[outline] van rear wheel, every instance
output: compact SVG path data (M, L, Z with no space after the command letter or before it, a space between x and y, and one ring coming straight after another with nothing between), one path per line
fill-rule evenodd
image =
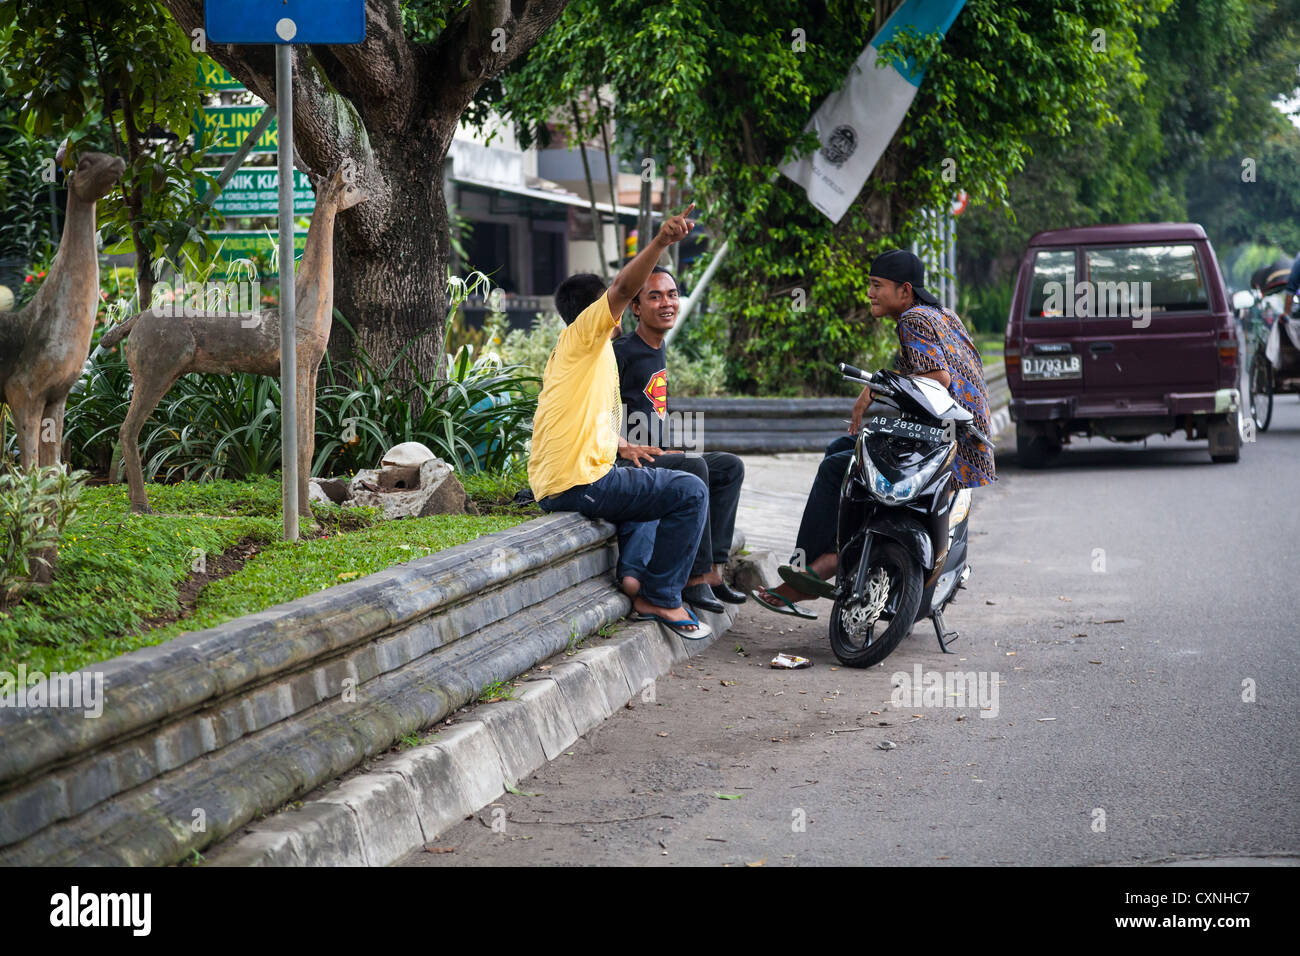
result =
M1238 418L1240 413L1231 413L1209 423L1208 428L1209 447L1212 463L1234 463L1239 461L1241 441L1241 436Z

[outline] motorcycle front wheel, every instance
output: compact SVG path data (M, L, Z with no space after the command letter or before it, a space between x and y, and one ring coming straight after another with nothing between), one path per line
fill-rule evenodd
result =
M887 657L911 630L920 606L923 587L923 575L919 564L904 547L893 541L877 542L871 550L866 585L862 599L855 601L851 595L835 599L831 614L829 636L833 653L842 665L859 668L872 666ZM856 567L847 570L842 580L848 582L844 590L851 590L857 571Z

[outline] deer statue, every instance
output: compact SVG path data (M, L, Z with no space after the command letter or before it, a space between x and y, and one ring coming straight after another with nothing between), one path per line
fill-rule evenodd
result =
M81 375L90 350L90 343L100 300L98 257L96 245L96 202L108 194L126 169L122 158L99 153L85 153L69 175L67 208L62 238L44 283L27 305L18 312L0 312L0 401L7 403L16 427L22 468L60 464L65 407L68 394Z
M180 375L193 372L229 375L242 372L271 376L280 375L280 330L278 310L251 313L156 306L131 317L102 336L100 346L108 350L127 337L125 351L134 382L132 400L120 433L122 454L127 474L131 507L136 513L149 513L138 445L140 428ZM298 505L301 516L310 517L308 485L314 450L316 378L329 339L333 308L333 231L336 214L368 199L368 194L355 182L356 166L346 159L320 190L295 282L296 396L298 442Z

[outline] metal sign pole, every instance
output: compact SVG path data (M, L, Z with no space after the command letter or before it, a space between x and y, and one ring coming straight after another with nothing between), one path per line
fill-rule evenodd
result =
M296 363L294 214L292 64L292 47L283 42L276 45L277 112L279 121L279 147L278 156L279 178L279 267L281 354L282 466L282 492L284 539L291 542L299 540L298 508L297 373Z
M364 43L366 14L365 0L206 0L203 8L208 41L221 44L274 44L276 48L276 92L279 127L278 161L279 177L279 265L281 352L282 487L285 541L298 540L298 427L295 301L292 44L344 45Z

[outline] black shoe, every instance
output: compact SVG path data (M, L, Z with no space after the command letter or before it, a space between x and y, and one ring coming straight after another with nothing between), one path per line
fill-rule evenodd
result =
M699 609L719 614L725 612L725 606L714 597L708 585L704 584L697 584L683 588L682 597L684 601Z
M711 585L710 587L715 597L724 602L732 604L742 604L747 601L747 597L744 593L734 589L724 583L717 585Z

